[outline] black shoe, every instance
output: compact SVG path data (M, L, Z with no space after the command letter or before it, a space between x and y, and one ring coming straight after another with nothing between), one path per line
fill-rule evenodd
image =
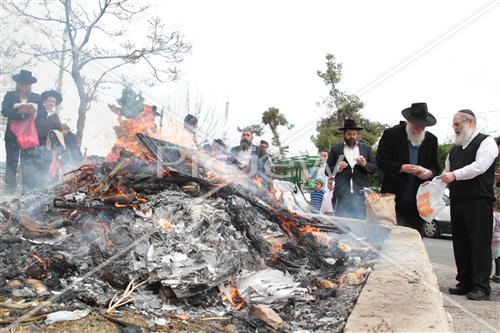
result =
M449 293L455 295L467 295L471 290L472 289L462 287L458 285L454 288L449 288Z
M490 294L485 292L485 291L478 289L474 289L468 293L467 294L467 298L470 300L478 300L476 301L485 300L490 300Z

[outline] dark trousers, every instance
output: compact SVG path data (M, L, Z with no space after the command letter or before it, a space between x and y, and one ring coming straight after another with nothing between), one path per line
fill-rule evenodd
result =
M395 207L396 211L396 216L398 225L407 227L412 228L416 230L420 233L421 237L423 237L424 224L425 222L420 216L418 212L416 202L397 201L396 199L396 203Z
M336 199L334 197L332 203L335 210L335 215L339 217L343 217L359 219L366 219L366 207L364 201L364 194L358 194L346 193L338 196Z
M45 176L43 168L43 163L41 163L41 147L36 147L38 148L34 148L23 150L21 150L21 169L22 177L23 193L29 193L36 189L40 188L42 185L42 180Z
M450 207L454 255L457 268L457 278L459 285L469 289L478 288L490 294L489 278L491 271L492 254L491 249L493 222L493 202L489 199L470 199L472 200L456 202L452 199Z
M20 153L20 149L17 143L17 141L13 140L5 140L6 156L6 160L5 183L5 190L7 194L11 194L15 192L17 185L17 172L19 163Z

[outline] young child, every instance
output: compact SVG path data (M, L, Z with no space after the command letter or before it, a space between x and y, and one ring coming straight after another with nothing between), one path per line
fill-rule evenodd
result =
M494 261L495 270L492 279L493 282L500 283L500 210L499 212L500 206L500 198L497 198L494 208L493 217L493 226L492 249L492 257Z
M322 204L323 198L326 192L323 188L324 186L324 181L319 178L315 180L314 187L314 191L310 192L311 204L311 208L312 212L316 213L320 213L321 206Z
M332 200L335 183L335 179L333 177L329 177L327 181L327 186L328 192L326 192L323 198L321 207L320 212L321 214L330 215L334 215L334 210Z

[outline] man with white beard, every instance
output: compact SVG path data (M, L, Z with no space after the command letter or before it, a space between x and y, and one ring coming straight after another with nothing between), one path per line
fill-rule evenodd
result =
M398 224L415 229L423 236L424 222L418 214L416 202L416 193L420 184L438 174L439 170L437 159L437 151L438 145L436 136L426 131L425 127L436 125L436 118L428 112L426 103L413 103L410 108L404 109L401 113L407 121L385 130L379 142L376 159L378 168L383 172L381 193L393 193L396 197L396 215Z
M460 110L453 117L453 128L455 132L455 144L452 148L445 163L445 170L439 179L448 184L450 191L450 207L454 254L457 268L457 278L458 283L455 288L449 288L450 294L465 295L471 300L489 300L491 291L489 283L492 256L491 247L493 223L493 203L495 199L493 188L494 184L495 160L498 154L498 150L495 140L490 136L480 133L476 126L476 118L472 110Z

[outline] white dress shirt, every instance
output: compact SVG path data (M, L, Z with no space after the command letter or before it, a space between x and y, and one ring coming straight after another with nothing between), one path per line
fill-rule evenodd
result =
M344 144L344 155L347 160L349 165L350 165L352 174L354 172L354 168L357 163L356 158L360 156L359 146L357 142L352 148L350 147L346 144ZM352 176L350 182L350 193L354 193Z
M494 161L498 154L498 148L496 142L490 135L481 142L476 154L476 158L474 162L452 172L455 174L455 179L459 181L472 179L482 174L487 171ZM466 141L462 146L463 150L467 148L471 141L479 134L479 130L476 130ZM450 170L449 153L445 163L445 171L447 172Z

